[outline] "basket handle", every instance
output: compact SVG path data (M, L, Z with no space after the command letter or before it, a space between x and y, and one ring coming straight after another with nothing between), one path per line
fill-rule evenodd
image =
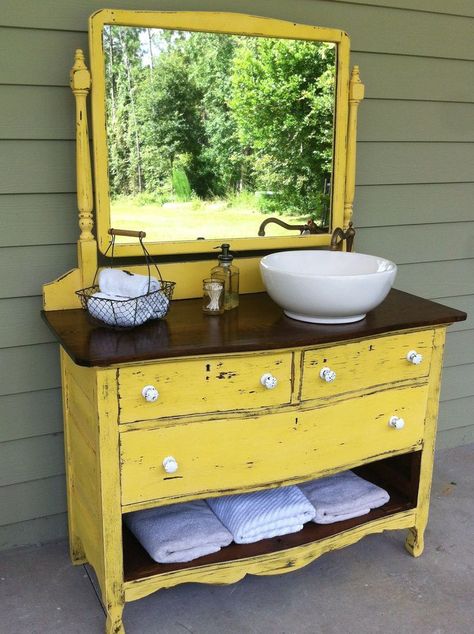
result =
M145 238L146 236L146 232L142 231L137 231L121 229L115 229L111 228L108 230L108 234L112 236L123 236L141 238Z

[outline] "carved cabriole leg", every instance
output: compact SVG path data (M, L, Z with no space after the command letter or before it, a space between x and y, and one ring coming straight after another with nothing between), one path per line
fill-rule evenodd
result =
M348 121L347 144L346 169L346 176L344 206L344 213L343 228L347 228L352 218L354 197L355 197L355 176L356 154L357 128L357 116L359 103L364 99L364 84L360 81L359 70L359 66L354 66L351 75L349 87L349 106Z
M123 584L122 527L119 462L118 458L119 452L118 406L116 390L116 370L102 370L97 372L97 401L99 429L100 500L101 504L101 532L103 545L102 558L102 571L99 578L103 601L107 616L105 630L106 634L121 634L125 632L122 622L122 616L125 600Z
M425 420L425 437L421 461L419 486L415 526L409 529L405 545L409 553L416 557L422 554L424 547L424 532L428 521L430 496L437 425L442 364L446 327L436 328L434 336L426 415Z

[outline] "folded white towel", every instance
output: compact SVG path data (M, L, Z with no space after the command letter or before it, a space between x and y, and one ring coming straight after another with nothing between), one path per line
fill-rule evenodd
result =
M390 498L388 492L372 483L367 481L350 471L346 471L332 476L308 482L299 486L301 490L315 508L316 514L313 521L319 524L327 524L368 514L371 509L379 507L388 502Z
M111 295L129 298L139 297L148 293L160 290L162 284L154 277L149 277L145 275L136 274L123 270L111 268L105 268L100 271L98 278L98 284L101 292Z
M124 516L126 524L155 562L163 563L186 562L211 553L218 552L222 547L231 544L232 536L229 531L225 528L203 500L196 500L191 502L166 506L129 513Z
M253 493L210 498L206 501L219 519L232 532L235 543L249 543L276 536L296 532L303 528L303 524L310 521L315 515L314 509L302 493L294 486L282 488L266 490Z
M99 292L91 296L88 300L87 305L89 313L95 318L109 325L121 327L128 327L140 325L151 319L162 318L166 313L169 305L169 301L163 293L158 292L152 295L138 298L126 298Z

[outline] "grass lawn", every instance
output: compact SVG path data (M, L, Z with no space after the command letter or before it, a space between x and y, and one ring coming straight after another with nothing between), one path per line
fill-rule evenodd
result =
M160 204L138 204L132 199L124 198L111 202L111 225L116 228L147 231L146 241L195 240L199 237L210 239L230 239L238 237L256 237L261 223L266 219L277 214L267 215L243 205L229 206L226 201L207 201L177 202ZM266 229L266 235L274 236L289 235L288 231L272 223ZM303 224L307 217L277 216L291 224ZM297 231L291 233L298 235Z

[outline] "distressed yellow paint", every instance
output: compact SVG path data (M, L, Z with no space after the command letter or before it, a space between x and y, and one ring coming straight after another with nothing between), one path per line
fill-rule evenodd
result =
M75 291L81 288L82 283L81 272L78 267L67 272L60 277L53 281L43 285L43 309L46 311L71 309L80 308L81 304L79 298L75 295Z
M288 412L242 419L190 422L178 422L172 426L158 426L154 429L129 431L121 434L122 503L127 506L136 503L155 504L176 501L273 486L310 479L327 472L347 469L363 461L368 462L393 453L421 447L427 392L427 386L417 386L368 395L313 410ZM179 470L170 477L163 469L162 460L171 454L179 464ZM387 424L393 414L405 419L407 425L401 430L395 430Z
M344 346L337 345L304 352L301 400L306 401L316 399L326 399L353 392L399 382L407 382L427 377L430 369L434 330L361 340ZM407 360L406 355L410 350L415 350L424 356L421 364L415 365ZM325 366L336 372L336 379L329 383L321 379L320 372Z
M87 561L95 568L107 614L106 634L124 632L122 620L123 602L135 600L159 589L187 582L231 583L248 574L281 574L308 564L322 553L351 544L369 533L398 528L409 528L407 548L415 557L421 553L428 514L440 376L445 327L440 327L306 349L203 357L103 368L80 368L62 351L62 363L71 558L76 563ZM420 486L416 508L368 523L315 542L284 551L211 565L193 567L124 583L122 553L122 514L133 510L197 498L276 487L323 476L386 457L421 450ZM314 388L313 377L324 359L339 372L329 394L322 394ZM252 393L263 371L270 371L281 381L277 389ZM161 405L144 402L140 394L144 383L155 383L160 391ZM178 460L179 470L169 477L162 468L162 459L171 454ZM413 347L424 354L424 361L419 367L407 363L404 355ZM389 427L388 420L393 414L405 418L405 427L399 431ZM216 378L221 371L235 374Z
M349 93L349 38L343 31L236 13L157 11L153 12L113 10L106 9L97 12L91 17L89 25L89 45L91 58L92 86L92 103L97 229L99 249L104 252L107 247L109 239L107 232L111 224L109 190L107 167L108 158L105 120L105 76L102 39L103 25L126 25L142 27L193 30L333 42L338 46L334 151L331 227L342 226L344 219L344 210L346 179L346 169L355 170L355 152L351 155L354 159L347 165ZM234 250L278 249L321 246L329 246L331 234L303 236L239 238L231 240ZM180 241L178 235L176 241L151 243L149 247L151 254L199 253L208 252L220 244L222 240L208 240ZM118 255L141 255L140 245L118 243L116 249ZM356 111L350 119L355 125Z
M426 412L424 447L421 460L420 476L415 525L411 527L405 544L408 551L415 557L421 556L424 548L424 533L428 521L430 497L437 425L442 367L446 328L436 328L433 345L432 366Z
M408 528L414 520L414 511L405 511L386 518L372 521L329 538L286 550L236 561L231 561L216 565L200 566L176 572L168 573L131 582L125 582L125 593L126 601L133 601L144 597L160 589L169 588L182 583L193 582L212 584L228 584L237 582L249 574L256 575L267 575L288 573L307 565L325 553L345 547L355 543L367 535L390 530Z
M125 423L140 420L173 416L178 416L228 410L241 410L281 405L290 402L292 387L292 352L284 353L205 358L194 360L163 362L139 367L131 366L118 370L120 421ZM153 385L160 392L156 402L146 402L142 395L142 389L148 385ZM277 378L279 384L273 389L267 389L259 382L263 373L270 373Z

